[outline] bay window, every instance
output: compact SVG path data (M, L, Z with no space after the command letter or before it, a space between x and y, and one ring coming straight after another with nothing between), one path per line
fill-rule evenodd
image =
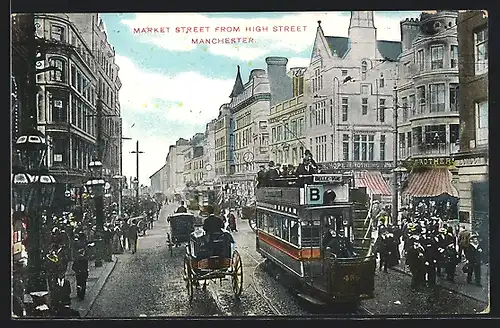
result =
M441 84L433 84L429 85L430 99L430 112L439 112L444 111L445 107L445 84L443 83Z
M444 47L441 45L437 46L431 46L431 69L438 69L443 68L443 61Z

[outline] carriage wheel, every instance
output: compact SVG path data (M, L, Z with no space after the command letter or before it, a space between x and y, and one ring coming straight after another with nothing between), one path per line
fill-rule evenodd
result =
M243 272L242 261L240 256L238 252L235 250L233 254L232 263L232 285L233 291L235 296L238 297L241 295L243 286Z
M184 278L186 282L186 286L188 294L189 301L191 302L193 299L193 275L191 265L191 263L188 257L185 257L184 264Z

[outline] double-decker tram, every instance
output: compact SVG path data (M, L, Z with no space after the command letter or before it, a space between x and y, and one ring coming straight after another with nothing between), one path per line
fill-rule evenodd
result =
M280 178L256 190L257 203L256 210L256 249L272 267L283 273L282 278L291 284L299 296L312 303L319 304L341 303L358 306L361 300L374 298L374 281L376 260L371 248L371 236L369 222L366 218L368 211L368 198L364 189L353 188L353 173L345 174L317 174L310 176L301 176L297 178Z

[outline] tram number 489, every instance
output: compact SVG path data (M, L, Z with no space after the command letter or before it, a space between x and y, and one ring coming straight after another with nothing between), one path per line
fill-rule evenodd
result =
M361 278L357 275L353 274L347 274L349 275L344 275L343 280L346 282L350 282L359 281L360 279Z

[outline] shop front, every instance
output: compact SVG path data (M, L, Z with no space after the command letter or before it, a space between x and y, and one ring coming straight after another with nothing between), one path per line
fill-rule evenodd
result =
M482 152L470 152L457 154L456 165L458 169L459 182L458 183L458 189L460 194L459 213L460 223L467 228L477 232L482 242L487 242L489 238L489 158L487 150ZM483 246L483 250L488 248Z
M422 203L428 207L432 205L436 208L438 217L451 223L458 224L458 214L459 192L455 186L457 185L455 161L453 158L419 158L404 164L409 172L408 177L404 184L402 195L405 203L415 208Z

